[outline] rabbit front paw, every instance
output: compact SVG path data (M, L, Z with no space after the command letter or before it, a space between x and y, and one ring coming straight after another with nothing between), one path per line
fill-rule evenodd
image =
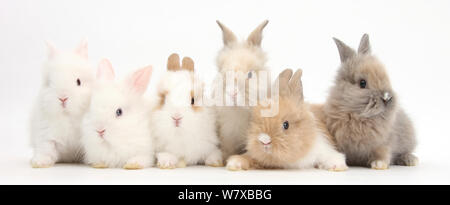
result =
M227 161L226 168L231 171L235 171L248 170L249 168L249 164L248 160L243 157L238 155L233 155L235 156L231 156Z
M178 163L178 159L176 156L169 153L159 153L157 156L157 167L163 169L172 169L177 168Z
M107 166L106 164L102 162L97 162L99 163L93 163L89 165L93 168L101 169L108 168L108 164Z
M334 165L327 169L329 171L336 171L334 172L342 171L346 171L348 168L349 167L345 164L337 164L339 165Z
M217 151L208 156L205 161L205 165L215 167L221 167L225 166L223 164L222 152L221 154L220 150L217 150Z
M381 170L385 170L389 168L389 163L383 160L376 160L372 162L371 163L371 167L372 169Z
M35 155L31 160L31 166L34 168L47 168L51 167L55 164L55 160L50 156L46 155Z
M125 169L131 170L142 169L144 168L144 166L138 163L127 163L122 167Z
M142 169L148 167L150 167L153 163L153 161L151 157L148 156L150 155L139 155L129 159L123 167L125 169L129 169L133 170L138 169Z
M345 171L349 168L348 167L345 162L339 162L341 161L337 162L331 162L323 164L318 165L319 169L323 169L325 170L338 172L339 171Z
M324 160L320 160L322 161L318 164L318 168L330 171L344 171L348 169L348 167L346 164L345 155L344 155L340 153L333 153L335 154L331 155Z

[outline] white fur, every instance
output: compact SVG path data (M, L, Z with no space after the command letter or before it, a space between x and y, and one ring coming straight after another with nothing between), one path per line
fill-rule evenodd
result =
M33 167L48 167L57 162L79 162L82 158L83 154L80 143L80 125L81 119L88 106L93 78L93 69L88 63L87 59L75 53L60 53L54 55L44 64L43 73L43 82L31 114L30 132L31 136L31 143L34 153L31 162ZM68 97L64 109L61 102L58 98L63 98ZM81 86L76 85L78 77L81 81Z
M93 165L100 165L108 167L123 167L127 165L135 165L141 168L149 167L154 164L154 147L153 139L150 132L150 110L147 102L141 95L131 91L130 84L128 81L117 82L100 80L96 82L93 92L90 107L83 120L83 130L82 142L86 152L85 163ZM106 130L102 139L96 130L102 130ZM116 116L116 110L122 108L122 116Z
M179 161L179 157L173 154L166 152L158 152L156 156L158 160L158 165L159 167L170 168L176 168Z
M371 163L371 168L376 169L388 169L389 165L386 161L380 160L376 160L372 162Z
M243 169L243 165L241 160L237 158L231 158L227 160L226 167L229 170L241 170Z
M187 165L193 165L203 163L210 165L217 165L222 163L221 153L218 147L219 141L215 129L215 114L213 110L207 107L202 107L195 112L191 105L191 90L195 89L200 93L201 87L195 87L192 83L193 73L183 70L174 72L172 71L167 72L160 81L158 91L167 93L164 104L158 109L154 111L152 116L153 134L156 139L156 148L158 164L165 168L172 168L179 162L176 160L184 160ZM172 116L182 116L181 122L177 128Z
M258 136L258 140L264 144L267 144L271 142L271 137L268 135L264 133L262 133Z
M313 145L310 151L306 156L295 163L292 167L299 168L308 168L317 167L323 169L334 171L340 171L347 170L348 168L345 161L345 155L337 151L329 142L326 136L319 131L318 131L313 143Z

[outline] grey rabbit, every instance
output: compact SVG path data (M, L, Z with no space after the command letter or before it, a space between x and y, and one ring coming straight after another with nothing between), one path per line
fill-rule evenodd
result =
M390 164L409 166L415 166L418 162L418 158L412 154L416 146L416 138L413 124L405 112L398 106L398 98L393 90L387 73L381 62L372 54L368 35L364 33L357 52L338 39L333 38L340 53L341 64L335 80L335 84L331 89L325 105L315 105L313 110L326 125L333 137L334 142L339 151L345 153L347 164L357 166L369 166L374 169L387 169Z

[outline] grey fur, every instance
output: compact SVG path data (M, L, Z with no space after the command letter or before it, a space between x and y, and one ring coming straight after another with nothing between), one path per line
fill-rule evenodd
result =
M333 38L333 39L335 42L339 51L340 57L342 63L346 61L348 59L356 55L355 51L351 48L338 39L337 38Z
M346 158L349 165L368 166L381 169L386 168L390 164L413 166L417 163L417 159L412 153L416 146L416 139L412 122L402 109L397 104L397 98L392 88L387 74L383 66L378 59L371 55L369 39L366 33L362 39L357 53L338 39L334 39L338 48L342 64L339 69L335 80L335 84L332 88L329 96L323 108L325 115L325 120L327 127L333 136L338 150L346 154ZM368 83L366 88L360 88L360 82L363 78ZM383 101L386 91L392 96L391 100ZM377 162L385 163L386 167L382 167L376 166Z
M370 45L369 38L368 34L364 34L360 42L360 44L358 49L358 53L361 54L371 54L371 49Z

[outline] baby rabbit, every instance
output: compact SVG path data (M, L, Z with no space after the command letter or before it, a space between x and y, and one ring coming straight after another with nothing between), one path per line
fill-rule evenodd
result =
M105 59L100 62L97 73L97 80L94 85L90 107L83 120L82 125L82 142L85 152L85 162L95 168L120 167L127 169L139 169L152 166L154 162L154 156L153 142L150 131L149 110L145 100L142 96L148 85L152 71L152 67L148 66L138 70L126 79L120 82L114 82L114 72L111 63Z
M219 53L217 57L217 63L219 74L225 79L226 74L232 72L236 74L234 80L238 82L244 81L247 85L249 79L256 78L257 72L267 70L265 65L267 60L265 52L261 49L262 31L268 23L267 19L253 31L245 41L239 42L233 32L219 21L216 22L222 30L224 47ZM223 152L224 159L233 154L239 154L243 152L245 147L246 134L249 126L249 122L251 118L251 110L248 105L241 106L237 105L237 99L241 97L245 97L245 101L248 101L249 92L247 87L242 87L236 86L232 89L228 89L224 85L221 90L214 90L214 93L224 93L224 99L234 103L233 106L216 106L218 131L221 144L221 148Z
M159 84L158 91L160 99L160 103L155 109L152 116L153 133L156 139L156 148L157 166L160 168L172 168L181 167L203 163L210 166L223 166L222 153L218 147L219 141L216 133L215 122L215 114L213 109L197 105L202 100L203 92L203 86L199 79L194 76L194 63L191 58L187 57L183 58L181 67L178 54L172 54L168 59L167 70Z
M412 123L407 115L397 104L397 98L391 86L388 75L380 61L372 55L368 35L364 34L361 40L357 53L338 39L334 38L340 54L341 64L336 77L335 83L323 108L323 119L332 135L339 151L345 153L348 165L369 166L374 169L387 169L390 164L412 166L417 165L418 159L412 153L416 145L415 135Z
M51 167L57 162L80 162L84 154L81 150L80 137L80 125L82 116L87 108L90 100L91 86L93 79L93 70L89 64L87 58L87 42L83 41L74 52L60 52L48 43L48 48L49 52L48 59L43 66L42 84L31 114L30 123L30 136L31 144L34 153L31 162L32 167L36 168Z
M261 104L254 108L253 112L253 116L248 133L247 145L246 148L247 152L241 155L233 155L227 161L227 169L232 170L244 170L258 168L307 168L316 167L333 171L342 171L347 169L344 154L337 152L331 143L329 134L323 124L315 118L313 114L309 109L309 104L305 103L303 97L303 90L301 80L302 71L300 68L292 77L292 69L286 69L278 76L279 88L279 113L273 117L265 117L261 115Z

